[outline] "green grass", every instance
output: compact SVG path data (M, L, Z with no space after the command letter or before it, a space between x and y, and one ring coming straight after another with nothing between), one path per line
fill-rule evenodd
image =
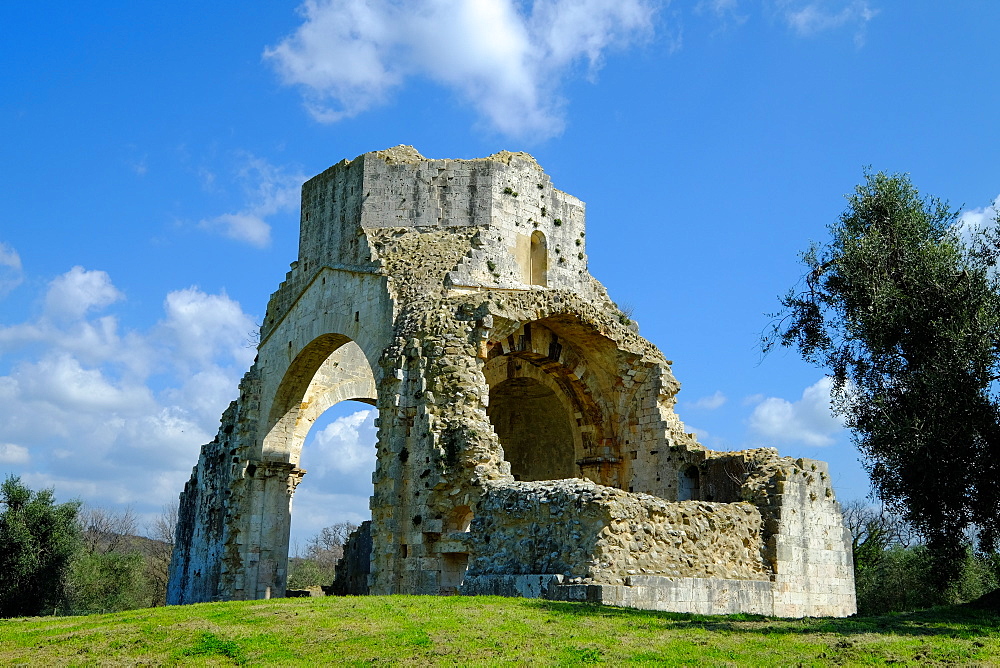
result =
M81 617L50 617L0 620L0 665L353 665L390 664L423 665L672 665L677 666L1000 665L1000 614L961 607L938 608L922 612L867 618L783 620L743 615L719 617L653 612L536 600L483 597L421 597L395 596L295 599L207 604L150 609Z

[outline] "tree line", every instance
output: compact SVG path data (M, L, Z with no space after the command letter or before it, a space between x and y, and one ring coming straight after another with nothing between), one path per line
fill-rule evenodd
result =
M25 486L18 477L10 476L0 486L0 617L106 612L164 605L177 509L167 508L146 530L147 536L141 536L138 519L131 510L115 512L83 505L79 500L55 504L53 489L34 491Z
M85 505L79 501L56 503L53 489L31 490L15 476L9 476L0 486L0 617L101 613L164 605L177 518L177 506L169 506L147 526L142 527L132 510L114 511ZM289 589L329 586L333 583L336 563L343 554L343 545L356 526L346 521L325 528L308 540L304 550L289 559Z

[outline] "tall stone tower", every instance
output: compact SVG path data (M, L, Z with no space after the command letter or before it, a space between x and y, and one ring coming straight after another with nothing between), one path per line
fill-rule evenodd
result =
M726 453L707 451L686 430L674 411L679 386L660 350L644 339L587 270L584 204L558 189L527 154L502 152L479 160L430 160L403 146L343 161L303 185L299 256L268 304L256 361L240 383L240 395L224 414L217 438L206 444L183 494L167 600L172 603L284 596L292 496L305 471L298 466L305 437L318 415L341 400L360 400L378 407L377 465L373 477L371 553L364 558L371 593L498 593L596 601L660 609L797 615L847 615L855 610L850 549L824 463L780 457L771 449Z

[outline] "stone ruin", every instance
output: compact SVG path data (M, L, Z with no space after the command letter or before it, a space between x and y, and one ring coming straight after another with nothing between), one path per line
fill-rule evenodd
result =
M825 463L779 456L773 448L718 453L700 445L674 412L679 385L664 357L588 272L583 202L555 188L531 155L506 152L475 160L431 160L402 145L341 162L303 184L299 256L268 304L256 360L244 377L213 441L205 445L182 495L167 599L172 604L285 596L292 497L305 472L299 465L303 442L316 417L341 400L358 400L378 407L378 438L371 524L350 542L339 572L341 593L404 594L503 594L710 614L743 612L782 616L845 616L856 612L851 546Z

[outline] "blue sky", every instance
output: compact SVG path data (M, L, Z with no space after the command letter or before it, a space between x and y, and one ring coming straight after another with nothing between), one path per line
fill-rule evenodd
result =
M631 306L644 334L665 352L683 386L678 413L708 446L722 450L773 444L785 454L828 460L841 500L864 497L869 488L848 436L830 415L823 373L781 350L762 360L757 342L778 299L801 274L796 255L835 221L864 168L908 172L921 191L947 199L970 219L989 219L1000 190L996 29L1000 5L990 1L878 0L634 0L326 1L305 2L4 3L0 9L0 351L0 474L14 473L34 487L54 486L58 496L151 516L175 499L254 354L247 339L296 253L298 189L303 180L342 159L399 144L411 144L429 158L473 158L505 149L531 152L560 188L587 202L589 268L618 302ZM364 519L374 455L371 417L362 405L341 405L315 427L302 462L310 471L296 496L295 537L301 540L332 521Z

